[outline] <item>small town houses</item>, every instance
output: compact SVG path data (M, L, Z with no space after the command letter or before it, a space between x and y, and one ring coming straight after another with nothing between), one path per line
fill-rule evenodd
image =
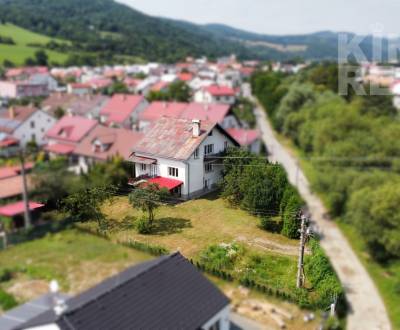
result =
M8 70L0 84L0 98L3 94L3 106L0 110L0 155L5 158L15 155L19 148L34 140L51 158L62 156L68 158L70 170L78 174L87 172L93 164L106 161L116 156L133 164L130 183L135 187L144 182L155 183L182 199L196 197L212 189L221 179L222 165L220 156L230 146L241 147L258 154L262 148L258 130L248 130L233 112L233 107L240 92L240 85L247 72L254 69L253 65L243 65L233 58L210 64L206 59L189 59L185 62L174 65L153 64L109 67L55 68L50 71L46 68L34 67ZM151 91L167 90L170 83L183 80L190 87L192 98L189 102L157 101L149 103L145 96ZM46 85L42 93L10 93L7 84L22 84L29 81ZM32 95L46 95L38 108L31 106L6 106L9 100ZM117 81L125 85L129 93L121 93L110 96L101 94L100 90Z

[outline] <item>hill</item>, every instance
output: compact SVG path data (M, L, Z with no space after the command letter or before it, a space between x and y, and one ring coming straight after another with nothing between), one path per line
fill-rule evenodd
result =
M0 24L0 38L10 38L14 44L0 43L0 64L5 60L11 60L15 65L20 65L24 64L25 60L30 57L32 58L35 52L42 47L45 47L50 41L66 43L68 42L41 35L19 27L12 24ZM58 51L46 50L47 53L51 62L55 62L62 63L67 59L67 55Z
M223 39L199 29L195 31L190 31L168 21L146 15L127 6L108 0L0 0L0 20L12 23L35 32L54 37L71 40L74 51L86 54L96 53L96 60L111 61L116 54L120 55L140 57L151 61L153 60L170 62L179 60L187 56L199 56L206 55L212 57L228 54L234 52L244 57L250 56L246 47L238 43Z

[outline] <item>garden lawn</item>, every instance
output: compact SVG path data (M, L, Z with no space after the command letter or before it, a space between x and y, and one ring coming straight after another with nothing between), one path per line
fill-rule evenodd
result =
M107 240L74 229L70 229L54 234L49 234L43 238L14 246L0 252L0 274L5 268L13 271L14 275L11 281L0 283L1 288L9 289L16 284L22 287L24 282L29 282L27 286L32 290L32 280L43 286L44 282L48 282L53 279L57 279L60 283L63 291L72 294L84 291L105 279L131 266L153 258L145 253L114 244Z
M0 36L6 37L10 37L15 41L15 45L0 44L0 64L6 59L11 61L17 65L22 65L27 58L29 57L33 58L34 54L39 48L34 47L27 45L33 43L38 44L42 44L44 45L53 40L59 43L70 43L68 41L52 38L39 34L30 31L8 23L6 24L0 24ZM49 57L49 61L61 63L67 59L67 54L48 50L45 50Z
M188 258L192 258L212 244L229 243L236 241L248 246L251 250L262 252L272 252L281 255L295 256L297 252L298 242L287 238L281 235L268 232L259 228L259 219L249 214L245 211L228 207L224 201L211 195L210 197L186 202L175 206L162 206L156 212L155 231L150 235L141 235L134 229L111 232L111 238L121 241L135 240L153 245L160 245L172 251L178 250ZM142 213L132 208L127 197L118 197L109 206L107 202L103 209L108 218L121 223L125 218L132 222L134 217L139 217Z

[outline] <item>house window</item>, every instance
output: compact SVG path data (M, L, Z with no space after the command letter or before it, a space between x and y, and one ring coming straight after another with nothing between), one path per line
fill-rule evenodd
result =
M213 154L214 150L214 144L208 144L210 145L205 145L204 148L204 153L205 155L212 154Z
M146 171L147 169L147 165L145 164L141 164L141 171Z
M179 176L178 172L178 168L168 167L168 170L169 176L177 177Z
M228 141L224 141L224 150L226 151L228 148Z
M208 135L209 136L213 136L213 130L211 130Z
M208 173L213 172L213 164L211 163L205 163L205 172Z
M30 122L30 126L33 130L35 127L35 122L33 121Z
M199 148L197 148L194 153L194 159L199 159Z
M32 142L36 142L36 135L34 134L31 135L31 140Z

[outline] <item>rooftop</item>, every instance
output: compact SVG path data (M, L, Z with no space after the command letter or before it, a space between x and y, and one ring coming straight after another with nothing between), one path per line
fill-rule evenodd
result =
M0 215L2 216L11 217L25 213L24 212L25 207L23 201L18 201L20 202L17 202L1 206L0 209ZM45 205L43 204L38 203L30 201L29 201L29 210L32 211L43 207Z
M171 255L161 257L157 259L134 266L79 295L66 301L67 308L61 317L57 316L53 310L45 312L15 329L24 329L31 327L54 324L61 330L106 329L199 329L218 312L229 305L229 300L188 261L179 252Z
M100 115L107 117L107 123L122 123L129 118L131 114L135 111L138 105L144 100L143 96L138 95L116 94L109 101L100 112Z
M230 128L232 129L227 129L227 132L242 146L247 146L251 144L255 141L260 138L260 132L257 130L250 130L242 129Z
M212 85L210 86L205 88L205 90L214 96L234 96L236 95L235 90L227 86Z
M65 116L59 120L46 134L47 138L55 139L75 143L80 141L97 125L97 121L77 116Z
M145 121L153 121L158 119L164 116L174 118L179 118L188 105L187 103L173 102L163 102L157 101L159 102L153 102L139 115L139 119Z
M16 107L11 107L8 109L4 109L0 110L0 132L9 133L13 133L16 128L17 128L24 122L31 117L31 115L37 111L37 109L33 107L29 106L18 106Z
M79 143L74 152L75 154L82 155L104 160L118 155L127 160L128 160L134 147L143 136L141 133L136 132L124 129L112 128L101 126L100 125L95 128ZM95 144L97 141L101 144L105 146L105 148L95 148Z
M228 114L230 110L230 106L222 104L210 104L194 103L190 103L185 110L181 115L181 118L190 119L196 119L210 121L214 122L221 123Z
M205 121L201 121L201 131L199 137L193 137L193 124L191 120L163 117L154 123L154 124L145 135L143 139L134 147L134 152L139 154L184 160L188 159L216 125L216 123Z

